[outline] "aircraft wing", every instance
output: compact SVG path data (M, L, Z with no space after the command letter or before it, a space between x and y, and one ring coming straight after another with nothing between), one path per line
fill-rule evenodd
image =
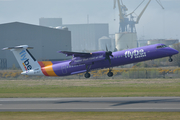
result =
M92 55L92 53L86 53L80 52L76 52L62 51L57 51L60 53L66 54L66 56L70 56L79 57L91 57Z

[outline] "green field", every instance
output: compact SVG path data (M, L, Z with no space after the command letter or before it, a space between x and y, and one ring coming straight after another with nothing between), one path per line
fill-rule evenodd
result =
M131 97L140 96L180 96L180 79L118 79L120 80L112 79L105 80L101 79L89 79L59 80L55 79L49 80L0 80L0 98L36 97L118 97L127 96ZM50 120L48 119L57 120L90 120L94 119L103 120L120 120L118 119L127 120L180 120L180 112L0 112L0 120L36 120L34 119L43 120Z
M149 96L180 96L180 79L118 79L120 80L110 79L106 80L100 79L76 79L66 80L68 79L62 80L51 80L47 79L49 80L0 80L0 98L9 98L30 97L129 97L142 96L140 97Z
M180 112L0 112L0 119L3 120L37 120L35 119L42 120L179 120L180 118Z

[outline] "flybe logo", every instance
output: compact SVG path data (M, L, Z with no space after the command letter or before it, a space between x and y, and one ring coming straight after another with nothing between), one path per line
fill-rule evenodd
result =
M29 70L33 69L31 68L33 67L29 64L29 60L26 56L26 54L27 54L25 50L23 50L19 53L21 57L21 61L23 61L23 63L22 63L26 71Z
M125 52L125 58L132 58L130 59L135 58L141 58L146 56L146 51L145 53L143 49L139 49L141 50L128 51Z

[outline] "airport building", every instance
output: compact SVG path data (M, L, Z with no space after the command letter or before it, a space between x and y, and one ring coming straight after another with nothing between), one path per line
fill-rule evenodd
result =
M104 36L109 36L109 27L108 23L99 23L81 24L63 24L62 22L62 18L40 18L39 20L39 24L40 26L53 27L57 29L61 28L65 28L71 31L71 37L72 47L72 51L80 52L85 51L95 51L100 50L99 45L99 39Z
M104 36L109 36L109 28L108 24L104 23L100 24L100 23L96 24L66 24L62 25L67 27L69 31L71 31L72 48L73 51L95 51L99 50L99 39Z
M154 40L149 40L147 41L148 45L150 45L160 43L164 44L170 47L174 44L179 43L179 40L177 39L152 39Z
M34 49L30 50L32 54L38 61L49 60L53 61L58 60L62 60L69 59L63 54L57 53L57 51L63 50L67 51L71 51L72 50L71 45L71 32L66 29L57 29L41 26L23 23L17 22L11 22L13 23L0 24L0 48L21 45L28 45L32 47L34 47ZM5 51L0 51L0 69L2 69L11 68L14 64L17 68L19 66L12 52L11 52L7 50Z
M172 47L173 44L179 43L179 39L152 39L148 40L138 40L138 47L140 47L149 45L161 43L166 45L170 47Z
M40 26L53 27L62 26L62 18L40 18L39 20L39 24Z
M148 45L148 41L150 40L139 40L137 41L138 43L138 47L147 46Z

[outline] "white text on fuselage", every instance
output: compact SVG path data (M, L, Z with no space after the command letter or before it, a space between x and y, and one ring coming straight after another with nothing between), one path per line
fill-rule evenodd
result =
M85 62L91 60L99 59L103 58L103 55L99 56L93 57L83 59L75 60L73 61L77 63L78 62Z
M143 49L140 49L140 50L126 51L125 54L125 58L132 58L130 59L135 58L139 58L146 57L146 51L145 53Z

